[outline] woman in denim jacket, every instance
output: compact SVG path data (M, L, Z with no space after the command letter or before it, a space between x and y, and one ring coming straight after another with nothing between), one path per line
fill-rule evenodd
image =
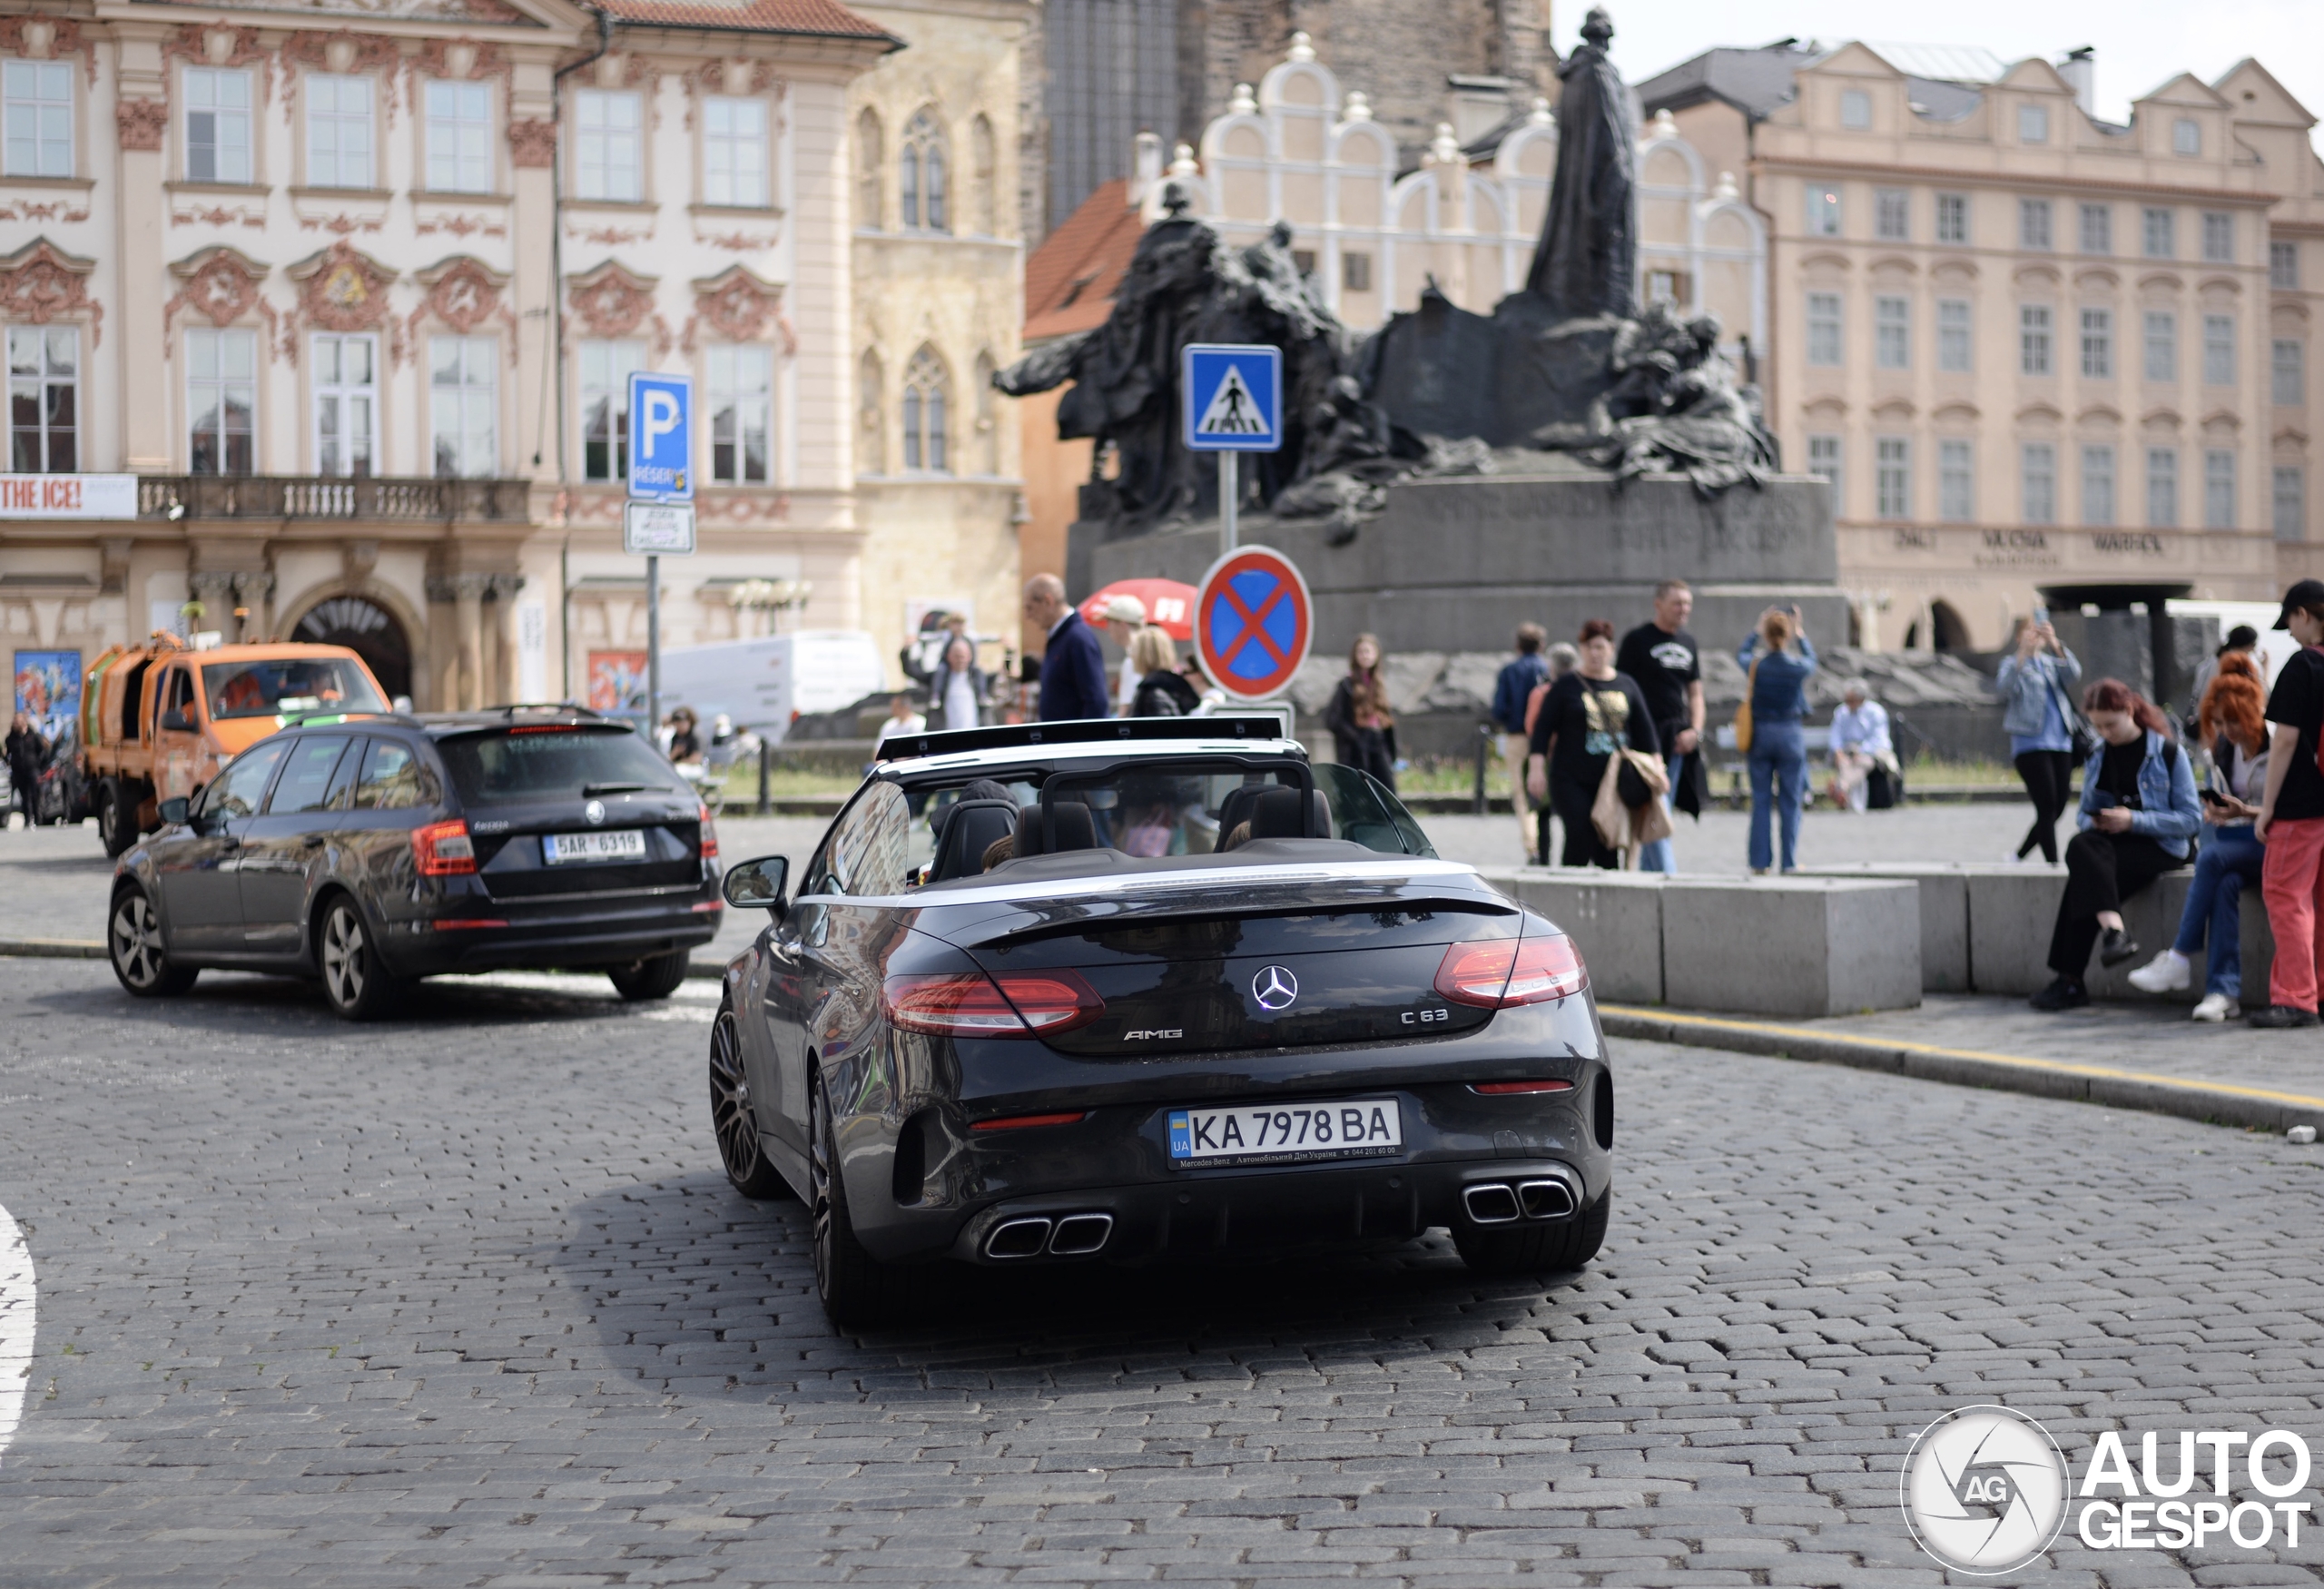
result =
M1752 743L1747 757L1752 793L1748 860L1754 873L1766 873L1774 861L1770 817L1779 810L1782 871L1794 872L1807 767L1802 723L1807 710L1805 686L1817 666L1817 652L1802 630L1797 605L1787 610L1770 607L1763 614L1754 633L1738 651L1738 660L1751 679ZM1752 676L1755 656L1759 666Z
M2067 883L2058 911L2047 960L2055 980L2030 1001L2037 1010L2056 1011L2086 1006L2091 1001L2083 977L2093 945L2099 946L2102 965L2112 966L2137 956L2141 948L2126 933L2120 906L2164 873L2187 864L2202 820L2190 759L2168 735L2162 713L2118 679L2101 679L2087 690L2083 707L2101 742L2086 764L2077 833L2066 848Z
M2079 662L2060 641L2046 617L2019 618L2013 653L2002 659L1994 684L2004 703L2004 730L2010 735L2012 758L2034 807L2034 820L2014 854L2021 861L2038 844L2046 862L2054 864L2058 857L2054 828L2071 796L2072 728L2065 706L2082 678Z

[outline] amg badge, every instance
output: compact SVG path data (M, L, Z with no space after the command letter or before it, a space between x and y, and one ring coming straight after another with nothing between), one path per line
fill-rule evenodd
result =
M1129 1030L1123 1034L1123 1041L1139 1041L1183 1038L1183 1029Z

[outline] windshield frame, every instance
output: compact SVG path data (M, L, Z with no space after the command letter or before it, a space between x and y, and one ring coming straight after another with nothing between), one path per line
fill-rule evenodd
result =
M350 655L271 656L188 664L199 671L202 708L212 723L279 719L331 712L374 715L387 715L392 708L359 657ZM333 667L343 671L346 684L373 692L368 703L347 696L336 703L317 697L277 695L260 710L226 710L222 707L221 696L241 677L263 676L262 669L284 670L295 666ZM284 709L284 701L311 699L314 705Z

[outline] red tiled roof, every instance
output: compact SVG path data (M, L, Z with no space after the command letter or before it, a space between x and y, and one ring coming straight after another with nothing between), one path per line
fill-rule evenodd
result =
M1113 298L1145 228L1140 212L1128 202L1127 181L1115 178L1098 188L1029 255L1026 267L1026 321L1021 336L1028 343L1094 329L1108 317Z
M892 39L891 34L833 0L744 0L740 4L721 4L716 0L596 0L605 9L622 21L648 25L658 25L868 40Z

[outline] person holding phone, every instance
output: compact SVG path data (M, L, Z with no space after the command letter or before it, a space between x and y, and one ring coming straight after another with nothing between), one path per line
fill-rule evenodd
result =
M2270 758L2262 675L2249 651L2225 651L2197 710L2197 729L2211 751L2213 765L2209 784L2199 792L2205 818L2201 846L2175 943L2147 965L2131 973L2129 981L2142 991L2162 994L2190 986L2191 954L2207 950L2206 993L2191 1012L2198 1022L2222 1022L2240 1018L2240 894L2245 886L2259 887L2267 852L2254 831Z
M2054 980L2030 1001L2034 1009L2052 1012L2083 1007L2091 1002L2083 978L2093 946L2107 967L2132 959L2141 952L2125 929L2121 905L2168 872L2186 864L2202 817L2189 758L2169 736L2163 713L2120 680L2106 678L2089 686L2083 707L2100 741L2085 766L2077 834L2066 847L2067 881L2054 923L2048 960Z
M2004 704L2003 728L2009 735L2013 762L2034 805L2034 820L2013 858L2021 862L2038 845L2045 862L2054 864L2059 856L2054 827L2071 798L2073 735L2068 703L2083 675L2078 661L2058 638L2046 607L2037 607L2032 617L2018 618L2012 653L2001 660L1994 685Z
M1748 680L1752 712L1752 742L1747 756L1751 789L1751 810L1748 845L1748 864L1755 874L1765 874L1776 860L1775 836L1779 834L1781 869L1786 874L1796 870L1797 841L1808 773L1802 721L1807 714L1806 683L1817 667L1817 655L1802 627L1800 610L1795 603L1787 608L1768 607L1736 656Z

